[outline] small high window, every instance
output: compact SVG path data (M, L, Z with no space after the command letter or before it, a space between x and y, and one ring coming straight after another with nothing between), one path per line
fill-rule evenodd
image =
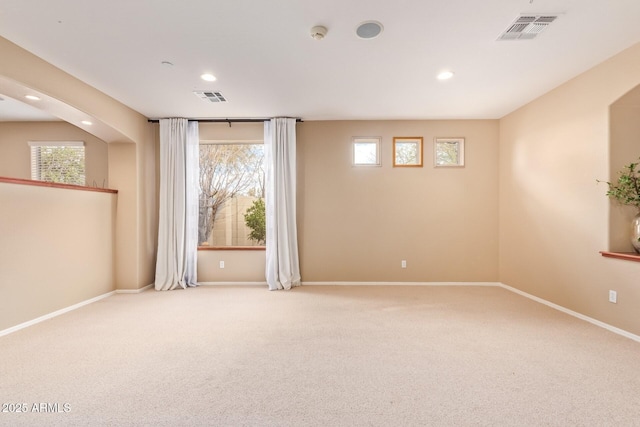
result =
M33 142L29 142L31 154L31 179L35 180L60 183L80 185L84 186L86 183L85 170L85 149L84 142L80 141L54 142Z
M435 167L459 167L464 166L464 138L435 138L434 151Z
M353 162L354 166L380 166L380 137L353 137Z

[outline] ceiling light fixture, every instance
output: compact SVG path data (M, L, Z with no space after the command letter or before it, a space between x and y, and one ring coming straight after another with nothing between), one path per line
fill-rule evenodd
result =
M216 81L216 77L213 75L209 73L205 73L200 76L202 80L210 82Z
M26 95L25 98L31 100L35 101L39 101L41 98L37 97L39 96L31 95Z
M383 27L381 23L377 21L367 21L360 23L356 29L356 34L359 38L364 39L372 39L377 37L383 32Z
M443 71L438 74L437 77L440 80L447 80L453 77L454 73L451 71L445 70L447 71Z
M82 120L81 123L85 125L90 126L92 125L92 122L87 120Z
M310 35L313 39L317 40L321 40L326 36L327 32L328 31L326 27L322 26L314 26L310 31Z

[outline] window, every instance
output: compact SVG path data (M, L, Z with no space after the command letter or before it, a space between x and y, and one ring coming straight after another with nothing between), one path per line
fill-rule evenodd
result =
M353 164L356 166L380 166L380 137L353 137Z
M31 179L35 180L78 185L85 185L85 151L84 142L80 141L57 142L29 142L31 154Z
M435 167L459 167L464 166L464 138L435 138L434 151Z
M264 188L265 181L264 168L264 146L262 141L201 141L199 149L199 164L200 168L199 185L199 246L259 246L265 244L265 233Z
M423 137L393 137L393 167L422 167L422 159Z

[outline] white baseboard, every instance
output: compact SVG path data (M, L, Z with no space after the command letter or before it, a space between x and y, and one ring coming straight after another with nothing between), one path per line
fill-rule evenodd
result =
M496 282L302 282L302 286L500 286L500 283Z
M640 343L640 336L574 311L499 282L302 282L302 286L480 286L499 287L527 298L602 328ZM0 337L4 336L87 305L116 294L131 294L140 293L154 286L151 284L139 289L131 290L115 290L42 316L37 318L0 331ZM206 286L266 286L267 282L200 282L199 285Z
M39 317L35 319L25 322L4 330L0 331L0 337L17 331L61 315L79 308L108 297L114 295L117 291L112 291L105 294L92 298L62 309L53 312Z
M499 283L498 286L542 304L582 320L610 331L617 334L638 342L640 342L640 336L634 334L582 314L553 303L520 290L501 283Z
M151 284L139 289L119 289L115 290L116 295L117 294L135 294L140 293L154 287L154 284Z
M199 282L197 283L201 286L267 286L267 282L224 282L220 281L222 282Z
M302 285L321 286L423 286L496 286L515 293L542 304L607 330L635 341L640 342L640 336L634 334L566 308L522 291L499 282L302 282Z

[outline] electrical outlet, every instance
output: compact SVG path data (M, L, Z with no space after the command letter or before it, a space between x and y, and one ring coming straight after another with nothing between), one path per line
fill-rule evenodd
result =
M223 269L224 267L225 269L225 263L224 261L220 261L219 264L219 268Z
M406 260L402 260L401 263L401 267L403 268L407 268L407 264Z
M613 290L609 290L609 302L613 303L617 303L617 292Z

